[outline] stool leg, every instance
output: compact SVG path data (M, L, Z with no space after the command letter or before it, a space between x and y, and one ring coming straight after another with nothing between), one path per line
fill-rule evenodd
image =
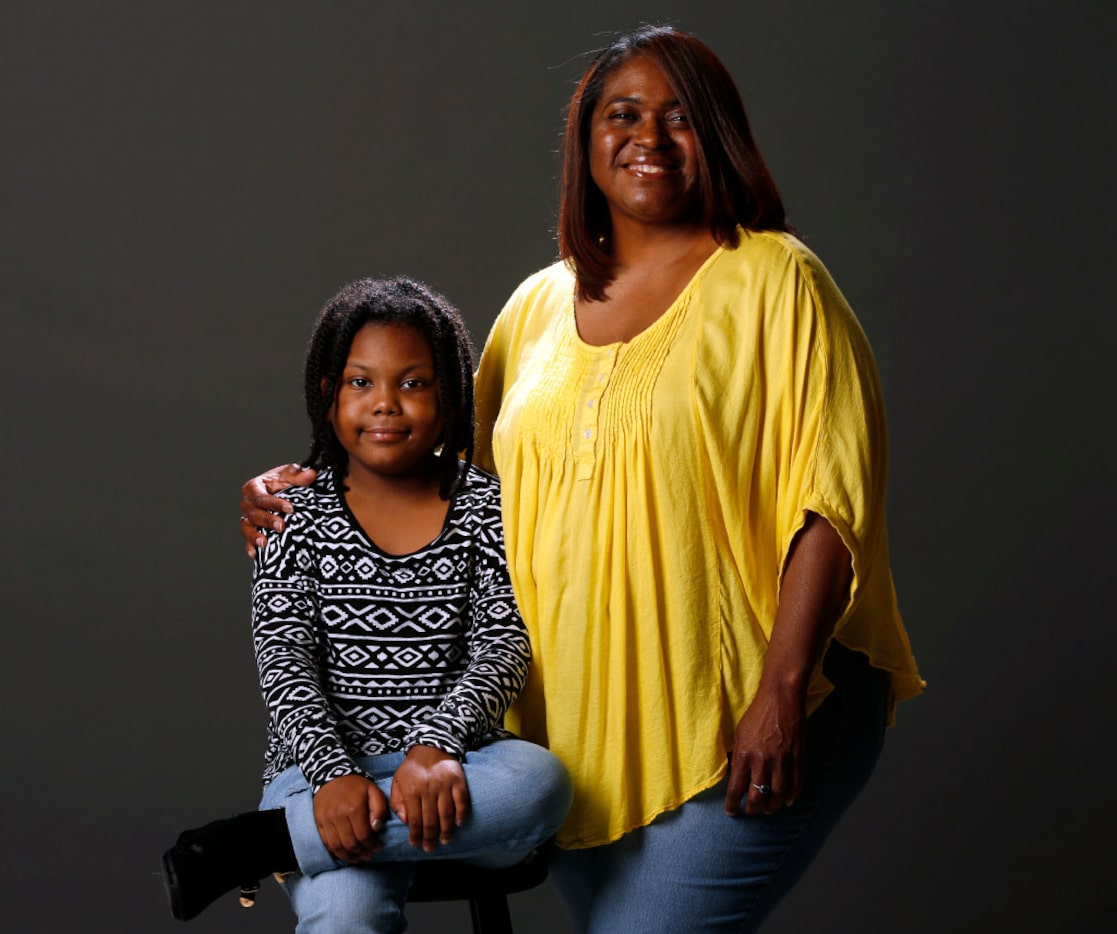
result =
M470 911L474 934L513 934L506 895L492 895L470 899Z

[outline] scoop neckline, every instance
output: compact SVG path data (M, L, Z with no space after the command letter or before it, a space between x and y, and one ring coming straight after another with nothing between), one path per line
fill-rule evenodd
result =
M372 549L383 558L395 561L409 559L428 551L445 537L452 525L452 519L458 504L460 490L450 498L444 520L438 534L427 543L410 552L396 553L388 551L376 542L361 524L352 510L345 495L344 480L337 471L333 471L333 491L339 501L343 511L352 526Z
M576 276L571 285L570 299L568 304L569 314L568 320L577 346L589 351L614 351L632 346L646 336L652 334L661 327L666 327L669 320L676 316L688 302L691 294L696 288L699 281L712 263L726 250L725 244L719 244L698 268L687 283L671 303L657 319L627 340L615 341L604 344L592 344L583 339L578 328L576 305L575 303L577 284Z

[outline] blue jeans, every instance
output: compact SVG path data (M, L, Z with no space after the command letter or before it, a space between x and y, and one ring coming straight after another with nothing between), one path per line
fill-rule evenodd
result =
M723 810L728 778L645 827L632 831L614 843L586 849L553 852L550 876L579 934L742 934L753 931L803 874L836 823L870 777L879 755L885 729L888 693L886 673L870 667L864 656L834 644L825 659L825 670L836 689L808 719L804 788L795 804L769 816L729 818Z
M548 750L518 739L493 741L467 754L463 767L470 796L470 811L464 824L454 832L451 843L429 854L408 842L408 827L391 814L380 836L382 851L369 862L355 865L336 860L326 848L315 825L312 793L300 770L294 766L279 774L264 790L260 809L283 808L300 871L288 876L285 886L299 920L295 932L322 934L397 934L406 928L403 910L417 859L461 859L488 866L511 866L554 833L564 820L571 801L571 782L562 764ZM390 793L392 777L404 758L403 752L358 758L358 765L370 775L387 797Z

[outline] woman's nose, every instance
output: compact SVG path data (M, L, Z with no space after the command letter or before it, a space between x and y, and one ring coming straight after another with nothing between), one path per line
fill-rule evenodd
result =
M658 118L648 118L640 121L635 131L635 142L639 145L651 149L659 148L667 138L664 128Z

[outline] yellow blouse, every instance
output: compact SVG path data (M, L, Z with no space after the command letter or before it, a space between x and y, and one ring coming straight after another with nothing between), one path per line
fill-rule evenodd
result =
M891 673L894 701L916 695L922 686L897 607L888 561L885 525L886 430L875 362L854 315L820 261L795 238L781 233L743 233L739 248L716 250L669 310L629 342L592 347L579 338L574 315L572 275L561 262L533 275L517 289L492 327L477 374L478 462L501 476L508 566L535 652L527 687L508 717L510 729L555 751L574 777L575 803L558 839L565 848L608 843L716 783L724 773L737 722L755 693L776 611L780 575L793 537L811 510L830 520L853 556L852 596L835 636ZM831 687L817 672L808 699L813 710Z

